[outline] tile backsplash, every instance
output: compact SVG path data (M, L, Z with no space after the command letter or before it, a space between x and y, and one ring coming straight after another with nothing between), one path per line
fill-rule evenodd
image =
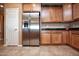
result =
M79 21L75 22L74 22L70 24L70 28L79 28Z
M41 23L41 28L68 28L69 27L69 23L43 23L42 25Z
M45 23L41 24L41 28L79 28L79 21L75 22L69 23Z

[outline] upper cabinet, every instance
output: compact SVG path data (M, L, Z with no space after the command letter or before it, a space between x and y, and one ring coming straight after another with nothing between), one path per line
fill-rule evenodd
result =
M77 3L75 4L73 4L73 18L74 20L78 20L79 16L79 4Z
M41 12L41 21L44 22L62 22L63 15L61 14L63 14L62 11L62 7L58 6L54 7L55 6L51 7L42 7Z
M23 4L23 11L41 11L41 4L37 4L27 3L28 4Z
M72 16L72 4L63 4L63 20L64 22L73 21Z
M51 22L62 22L62 15L63 17L62 12L62 7L58 6L59 7L50 7L50 12L51 18Z
M41 14L41 21L44 22L51 22L51 18L50 15L51 17L50 13L50 9L46 7L42 7Z

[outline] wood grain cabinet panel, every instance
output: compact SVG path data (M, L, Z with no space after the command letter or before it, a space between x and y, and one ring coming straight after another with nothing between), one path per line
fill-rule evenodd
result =
M50 38L51 34L50 36L50 31L42 31L41 34L41 44L51 44L50 42L51 36Z
M41 14L41 18L42 20L40 21L45 22L62 22L63 20L62 19L63 15L62 11L62 7L56 7L52 6L54 7L42 7Z
M71 45L74 47L79 49L79 35L75 34L72 34L71 41Z
M62 15L63 17L62 12L62 7L50 7L51 20L51 22L62 22Z
M50 9L46 7L43 7L41 13L41 21L44 22L51 22L50 11Z
M35 4L29 3L25 3L27 4L23 4L23 11L41 11L41 4L37 4L36 2Z
M70 42L70 35L69 31L63 31L63 44L69 44Z
M75 48L79 49L79 31L70 31L70 45Z
M28 3L29 4L23 4L23 11L32 11L33 7L32 4Z
M51 7L49 8L50 10L50 15L51 19L50 17L51 21L52 22L56 22L56 18L55 13L56 15L55 11L55 7Z
M0 14L0 38L1 40L4 36L4 21L3 16L4 18L3 14Z
M72 4L63 4L63 20L64 22L69 21L73 21L72 16Z
M75 3L77 4L73 4L73 19L75 20L79 20L79 3Z
M62 22L63 21L62 18L63 17L62 12L62 7L56 7L55 10L55 15L56 19L55 22Z
M55 31L57 32L52 32L51 36L52 34L51 42L52 40L52 44L62 44L62 36L63 36L62 32L57 31L59 32Z

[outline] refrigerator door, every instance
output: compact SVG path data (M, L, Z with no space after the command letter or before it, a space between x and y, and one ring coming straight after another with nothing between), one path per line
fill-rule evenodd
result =
M22 41L23 46L29 46L29 13L23 13L23 19L22 32L22 39L23 43Z
M35 46L39 45L39 13L30 13L30 19L29 23L31 24L29 24L30 34L29 32L30 38L30 46L37 45Z

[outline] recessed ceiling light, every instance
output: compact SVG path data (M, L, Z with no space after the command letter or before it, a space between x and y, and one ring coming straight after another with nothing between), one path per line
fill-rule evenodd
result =
M2 5L0 5L0 7L5 7Z
M37 6L35 5L37 4L33 4L33 7Z

